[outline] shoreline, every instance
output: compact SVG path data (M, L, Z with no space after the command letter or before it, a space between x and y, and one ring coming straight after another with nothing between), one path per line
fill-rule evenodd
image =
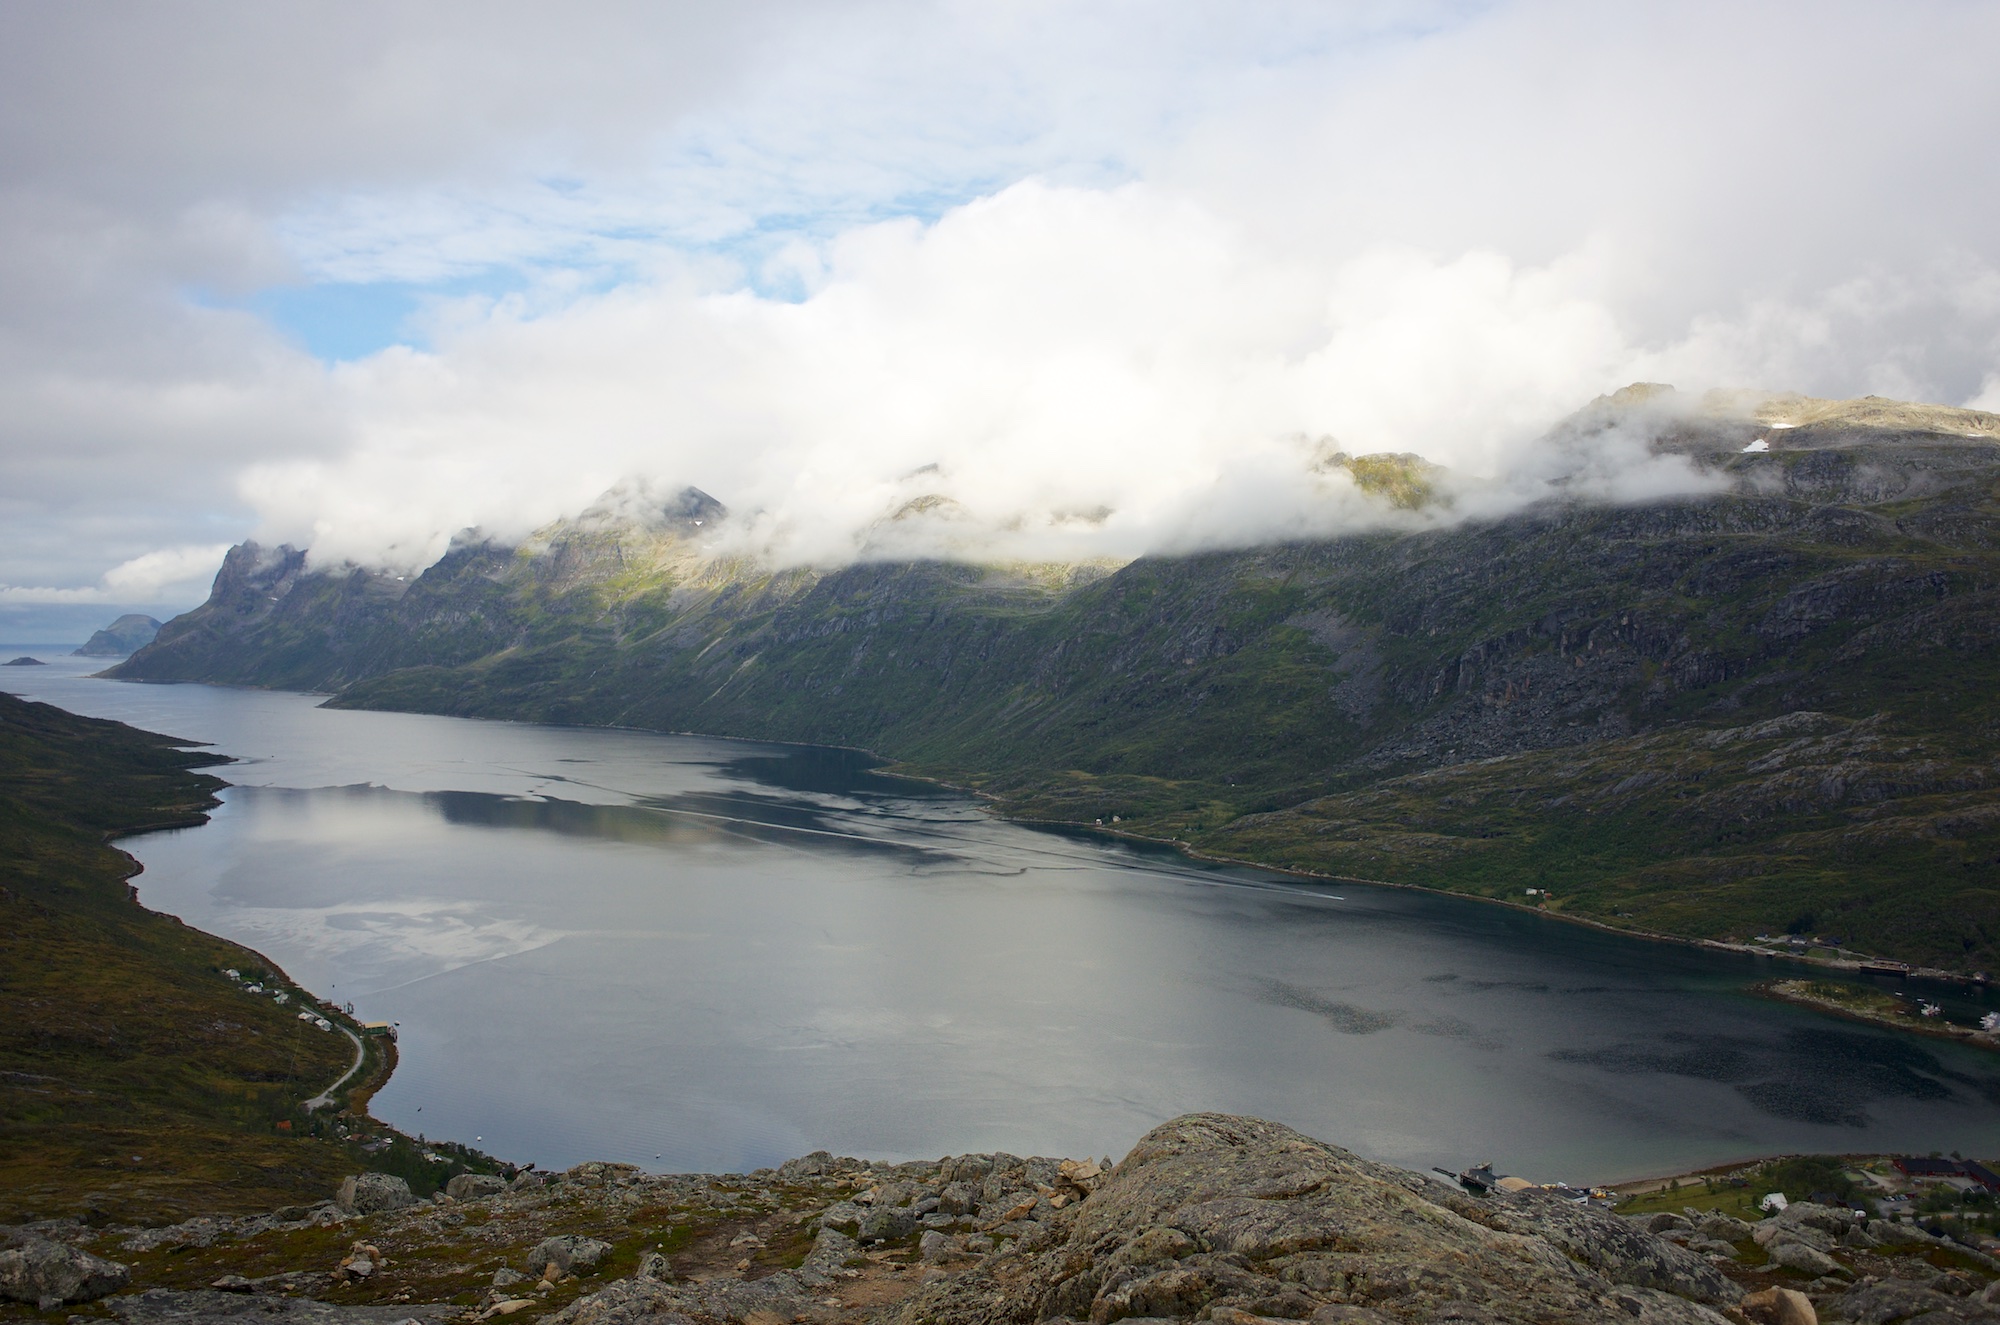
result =
M1762 982L1751 991L1762 997L1826 1013L1843 1019L1932 1038L1952 1040L1992 1052L2000 1052L2000 1033L1981 1031L1941 1021L1924 1021L1846 1004L1834 999L1815 996L1803 989L1784 987L1800 985L1806 982L1782 979Z
M1298 878L1410 890L1482 902L1649 941L1793 962L1812 969L1858 973L1874 957L1826 961L1746 943L1665 933L1483 895L1418 884L1339 874L1210 853L1175 838L1163 838L1094 823L1008 814L999 795L940 776L913 771L913 765L865 746L808 742L680 729L662 729L618 723L550 722L544 720L434 712L429 710L367 707L350 711L399 712L422 716L466 717L478 721L498 721L573 730L607 730L854 753L881 762L876 773L946 788L988 803L1002 821L1029 826L1054 827L1170 847L1191 860L1256 869ZM339 697L337 692L289 691L274 687L207 682L128 681L99 672L88 677L134 684L215 684L227 689L258 690L320 698L323 708ZM1982 987L1989 983L1973 974L1926 967L1910 967L1906 977L1956 985Z
M1748 943L1669 934L1492 896L1419 884L1332 873L1210 853L1179 839L1157 837L1092 823L1009 815L996 807L995 813L1007 822L1093 833L1170 848L1191 860L1255 869L1302 879L1413 891L1505 907L1516 911L1648 941L1795 963L1810 970L1860 974L1874 958L1823 960ZM1905 978L1984 988L1989 982L1973 975L1932 968L1911 967ZM901 776L945 786L992 802L1000 798L939 779L901 772Z

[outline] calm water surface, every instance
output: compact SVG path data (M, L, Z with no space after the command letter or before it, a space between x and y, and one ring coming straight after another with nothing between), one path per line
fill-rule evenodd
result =
M87 680L85 662L42 652L55 665L0 672L0 686L75 710L211 743L241 761L218 771L233 783L209 826L130 839L145 904L260 949L309 988L401 1025L402 1065L374 1107L394 1124L549 1166L602 1157L668 1170L745 1170L819 1147L870 1157L933 1156L970 1150L1119 1155L1152 1123L1192 1109L1223 1109L1275 1118L1371 1156L1420 1168L1486 1160L1538 1180L1605 1181L1789 1149L2000 1152L2000 1059L1955 1045L1877 1032L1744 995L1769 964L1623 939L1462 899L1194 865L1170 853L998 823L966 797L878 775L847 753L722 740L318 709L312 696Z

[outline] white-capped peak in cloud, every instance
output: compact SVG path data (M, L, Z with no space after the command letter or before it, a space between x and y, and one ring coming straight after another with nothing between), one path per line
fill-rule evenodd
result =
M1190 201L1138 183L1102 190L1028 181L951 210L935 222L891 221L850 231L813 249L810 292L793 300L708 281L692 268L537 311L503 301L457 322L432 350L389 350L337 373L356 432L339 458L252 466L241 494L262 516L259 538L313 548L316 560L415 569L441 555L453 531L474 525L505 541L580 510L621 479L701 486L734 509L733 550L789 566L901 555L1076 560L1321 536L1398 521L1498 514L1554 493L1625 501L1714 488L1683 457L1651 454L1643 437L1615 429L1554 445L1548 427L1592 397L1638 378L1719 363L1714 327L1664 346L1633 343L1607 299L1619 257L1607 241L1534 269L1485 250L1444 258L1389 245L1335 263L1261 251L1236 228ZM1410 452L1448 471L1460 501L1417 518L1358 496L1342 474L1315 474L1297 438L1330 438L1347 453Z

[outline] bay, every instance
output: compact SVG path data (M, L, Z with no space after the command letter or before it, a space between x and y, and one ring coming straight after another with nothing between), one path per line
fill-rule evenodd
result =
M1485 1160L1540 1181L1603 1182L1781 1151L2000 1151L2000 1058L1958 1045L1871 1029L1750 996L1747 986L1782 970L1771 961L1646 942L1466 899L1198 864L1161 848L1008 824L957 792L879 774L857 753L697 737L328 710L306 695L90 680L100 663L39 651L52 665L0 674L7 690L209 744L238 761L216 771L232 783L208 826L129 839L143 903L262 950L308 988L399 1026L402 1063L374 1110L395 1125L548 1167L609 1158L660 1170L742 1171L814 1149L888 1159L982 1150L1116 1157L1153 1123L1198 1108L1258 1114L1394 1164L1456 1167ZM1984 994L1951 990L1954 1014L1977 1013Z

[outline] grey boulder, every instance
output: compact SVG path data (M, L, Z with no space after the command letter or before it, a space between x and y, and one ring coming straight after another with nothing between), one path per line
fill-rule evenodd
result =
M937 1210L941 1213L957 1216L971 1215L977 1212L980 1196L979 1188L968 1182L953 1182L946 1185L939 1194Z
M833 1157L828 1151L820 1150L807 1155L786 1161L776 1169L776 1177L782 1182L798 1182L808 1178L824 1174L832 1167Z
M821 1228L834 1229L851 1236L858 1235L861 1222L867 1213L859 1206L847 1201L841 1201L830 1206L818 1216Z
M1949 1296L1910 1281L1885 1280L1858 1286L1824 1304L1821 1314L1828 1321L1851 1322L1855 1325L1886 1325L1890 1322L1920 1317L1928 1325L1959 1321L1988 1321L2000 1319L2000 1314L1976 1300Z
M1244 1317L1316 1321L1477 1321L1487 1325L1603 1321L1658 1325L1720 1325L1724 1318L1706 1303L1732 1306L1743 1294L1708 1262L1609 1212L1538 1193L1480 1199L1404 1170L1376 1164L1275 1123L1220 1114L1196 1114L1155 1127L1082 1203L1055 1210L1019 1240L1019 1251L925 1285L885 1318L885 1325L997 1325L1062 1317L1095 1325L1162 1317L1248 1325Z
M1852 1272L1821 1251L1801 1241L1776 1238L1767 1248L1771 1263L1815 1276L1834 1275L1851 1275Z
M833 1229L822 1227L817 1236L812 1250L794 1273L799 1282L809 1288L823 1288L833 1283L849 1259L859 1255L859 1245L855 1240Z
M610 1244L596 1239L575 1235L563 1235L544 1239L530 1250L526 1259L527 1270L533 1276L543 1276L549 1265L554 1264L561 1275L594 1268L611 1250Z
M895 1241L908 1236L916 1229L918 1217L908 1209L871 1209L860 1221L858 1235L861 1242L874 1242Z
M343 1179L335 1203L344 1212L364 1215L413 1206L417 1201L407 1182L399 1176L378 1172L368 1172Z
M446 1185L445 1193L454 1200L462 1201L497 1195L507 1190L507 1181L497 1175L473 1173L462 1173L451 1178Z
M131 1275L127 1267L58 1242L31 1236L18 1246L0 1252L0 1298L32 1304L44 1312L68 1305L91 1301L117 1291L128 1283Z
M1705 1238L1734 1243L1752 1238L1754 1234L1754 1226L1739 1218L1719 1213L1705 1216L1696 1227L1698 1233Z

